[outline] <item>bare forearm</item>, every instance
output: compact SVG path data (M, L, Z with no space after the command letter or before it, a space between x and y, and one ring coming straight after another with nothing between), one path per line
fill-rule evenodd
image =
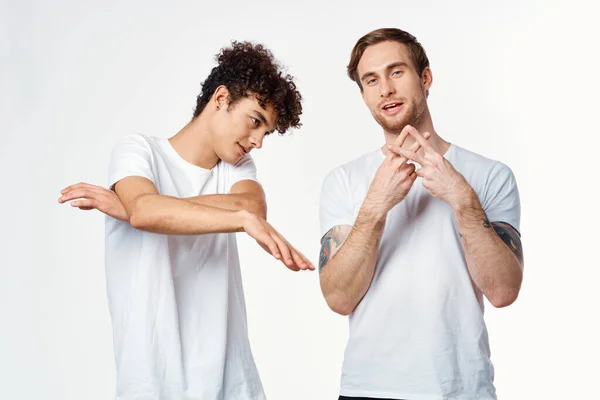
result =
M243 230L243 221L247 215L247 211L235 211L198 204L192 201L158 194L147 194L137 197L134 207L130 212L130 224L137 229L157 233L191 235L214 233L238 232Z
M184 199L193 203L225 210L237 211L244 210L251 212L260 216L266 219L266 205L264 201L256 199L252 196L243 194L216 194L212 195L204 195L186 198Z
M322 268L320 275L321 288L328 304L335 311L344 315L350 314L360 302L368 290L374 274L378 251L385 223L385 214L378 214L370 210L368 205L363 205L355 223L348 236L339 250Z
M517 256L502 240L496 233L481 206L480 202L475 193L470 193L460 204L454 207L454 214L458 229L461 235L461 240L470 274L475 284L495 307L502 307L511 304L516 298L520 289L523 274L521 264Z

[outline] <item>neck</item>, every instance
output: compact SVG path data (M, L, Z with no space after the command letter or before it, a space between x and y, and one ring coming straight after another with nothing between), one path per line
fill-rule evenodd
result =
M441 138L437 133L434 128L431 116L427 107L423 113L421 120L413 126L415 127L419 133L429 132L431 135L428 141L435 151L442 155L446 153L450 146L450 143ZM387 156L387 146L394 144L400 133L401 132L391 132L384 129L384 133L386 144L382 146L382 150ZM409 135L402 146L404 148L410 148L416 140L410 135ZM421 148L418 152L422 154L423 150Z
M192 164L205 169L211 169L216 165L219 160L212 143L209 129L208 120L211 117L207 114L210 111L205 109L199 116L195 118L186 125L175 135L168 140L175 150L183 159Z

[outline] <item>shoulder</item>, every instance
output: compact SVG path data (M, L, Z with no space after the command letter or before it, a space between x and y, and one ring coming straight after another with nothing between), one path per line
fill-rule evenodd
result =
M366 170L372 169L376 169L381 164L385 157L380 148L365 154L340 166L349 175L364 174Z
M252 176L256 175L256 166L252 157L249 153L239 160L234 164L227 163L221 160L219 161L215 170L219 173L236 176L241 174L246 175L251 174Z
M131 163L142 164L153 164L157 157L161 158L160 154L161 152L159 139L144 135L138 134L129 134L122 137L113 147L111 153L111 164L121 165Z
M480 169L491 170L498 161L484 156L454 144L452 144L450 151L450 157L452 157L454 162L457 164L473 167Z
M509 166L500 161L486 157L482 155L456 145L452 145L450 156L451 161L455 168L464 175L474 180L481 181L485 184L489 184L493 180L500 178L509 178L513 177L513 173Z
M375 171L376 169L381 163L384 157L380 149L377 149L336 167L331 170L325 177L324 182L333 180L348 181L354 181L360 178L360 177L368 175L367 171Z
M150 150L151 146L156 143L156 138L141 134L127 134L118 140L114 147L116 149L133 148L137 148Z
M515 229L519 229L520 203L517 181L510 167L503 162L485 157L457 146L455 156L458 161L455 166L458 171L463 174L478 195L483 209L491 221L502 221L511 224Z
M254 166L255 164L253 159L251 155L247 154L243 157L233 165L230 166L235 169L240 168L246 168L250 166Z

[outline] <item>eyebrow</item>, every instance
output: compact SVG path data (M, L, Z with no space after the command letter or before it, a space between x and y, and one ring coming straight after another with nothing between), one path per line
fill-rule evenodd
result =
M406 67L409 65L408 64L404 62L399 61L390 64L383 68L387 71L394 68L399 67ZM362 81L366 78L377 74L373 71L369 71L367 72L361 76L360 80Z
M269 126L269 125L265 117L261 112L257 110L253 110L254 114L267 126ZM270 134L273 131L269 131Z

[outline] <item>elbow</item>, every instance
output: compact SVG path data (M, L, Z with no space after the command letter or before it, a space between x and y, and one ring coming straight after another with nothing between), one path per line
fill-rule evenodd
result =
M140 230L147 230L151 225L150 219L148 216L141 212L132 212L132 213L129 220L130 225L134 228Z
M266 208L262 207L259 206L257 209L256 214L262 218L262 219L266 220L267 218Z
M516 269L516 273L512 274L502 282L497 282L486 295L491 304L496 308L503 308L511 305L518 299L523 278L522 270L519 265Z
M332 311L343 316L348 316L353 312L355 307L343 296L339 294L335 293L329 293L331 294L323 293L327 304Z
M257 215L266 220L267 219L267 215L266 204L265 202L261 200L262 201L257 201L252 204L251 207L253 212Z
M136 212L132 212L129 221L130 224L133 228L143 230L148 227L148 218L143 215L142 213Z
M330 309L336 313L343 316L348 316L353 312L353 308L349 307L349 306L344 304L328 303Z
M514 303L518 299L519 289L517 288L501 288L496 290L494 294L488 296L488 299L492 305L496 308L502 308L507 307Z
M241 210L245 210L254 214L266 220L267 213L266 210L266 204L264 200L245 197L238 196L235 200L234 206Z
M145 196L142 195L135 199L131 207L129 222L132 227L136 229L144 230L149 228L152 222L151 220L150 213L146 212L146 208L145 205L146 201Z
M338 283L327 274L324 275L322 271L320 273L320 285L322 294L329 308L336 313L343 316L347 316L353 313L357 305L357 304L353 302L351 297L348 292L342 287ZM331 265L327 267L331 269Z

